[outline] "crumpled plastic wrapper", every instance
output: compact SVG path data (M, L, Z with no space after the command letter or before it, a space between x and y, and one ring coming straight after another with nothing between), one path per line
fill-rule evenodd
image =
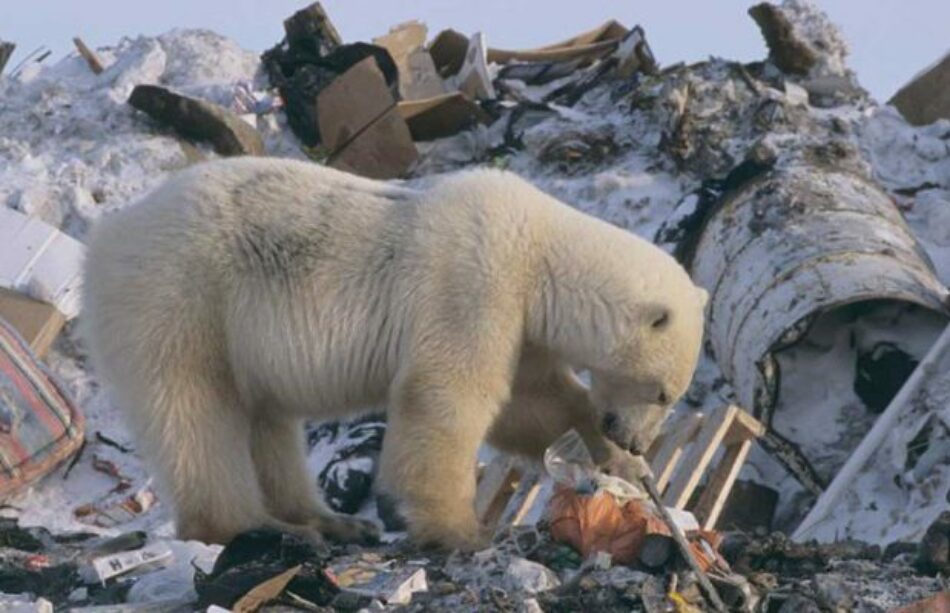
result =
M559 484L581 493L592 493L596 491L608 492L618 500L624 502L631 500L647 500L647 495L642 489L620 478L602 473L596 465L585 443L576 430L571 429L549 446L544 455L544 464L548 474Z

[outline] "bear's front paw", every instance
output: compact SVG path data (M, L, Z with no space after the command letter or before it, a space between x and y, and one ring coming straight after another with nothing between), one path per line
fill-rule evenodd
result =
M618 477L634 485L640 485L644 477L648 476L652 476L652 472L646 460L640 455L634 455L627 452L615 453L604 463L600 467L603 472L612 476Z
M418 518L410 523L410 535L413 541L422 546L431 546L446 550L475 551L487 548L491 543L491 535L487 529L475 520L473 513L471 517L460 521L459 517L447 522L441 519L430 518L426 519Z
M335 515L318 519L321 530L327 535L337 541L345 543L354 543L364 545L370 545L377 544L380 539L380 531L377 525L369 520L343 515Z

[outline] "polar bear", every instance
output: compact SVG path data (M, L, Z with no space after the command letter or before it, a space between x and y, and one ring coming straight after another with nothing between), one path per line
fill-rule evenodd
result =
M376 530L369 522L335 514L320 502L305 466L302 420L337 419L386 404L388 424L377 482L380 490L400 500L411 538L451 548L477 548L484 540L473 510L476 452L485 438L504 449L536 456L567 428L577 427L601 463L622 468L625 446L645 449L663 417L687 388L700 352L706 296L671 257L648 242L560 202L512 174L495 170L472 170L441 177L425 188L374 181L304 162L254 157L207 162L180 172L136 204L101 219L91 231L85 268L83 323L92 364L121 407L160 488L173 504L179 537L222 543L243 531L264 525L313 538L370 539ZM590 391L578 383L572 368L591 372Z

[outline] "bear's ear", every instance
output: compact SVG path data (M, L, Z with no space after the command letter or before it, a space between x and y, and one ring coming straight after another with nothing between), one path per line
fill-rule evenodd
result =
M698 288L700 306L704 309L708 305L709 296L708 292L703 288Z
M653 304L647 309L646 320L653 330L660 330L665 329L669 325L672 315L671 309L665 305L659 304Z

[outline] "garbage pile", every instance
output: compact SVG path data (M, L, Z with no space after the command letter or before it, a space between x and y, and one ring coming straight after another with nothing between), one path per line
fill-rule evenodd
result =
M509 50L490 47L490 33L430 32L419 22L402 23L368 42L344 41L318 2L287 17L284 38L260 56L206 30L181 30L92 49L77 39L77 53L49 66L40 55L6 67L11 46L0 46L0 301L7 364L27 364L31 385L47 394L40 404L0 380L0 492L0 605L38 611L128 603L182 610L256 610L262 607L437 610L692 610L724 606L744 610L888 610L932 598L914 611L946 609L950 434L946 373L950 224L950 107L943 96L947 58L916 77L884 108L870 99L846 64L847 45L821 11L803 0L752 6L746 27L760 27L769 57L747 65L715 57L693 64L664 65L651 53L644 28L610 21L572 38L537 49ZM421 551L402 540L399 513L371 490L386 426L382 414L346 423L309 425L310 467L331 508L380 521L388 528L384 545L315 547L289 535L264 531L244 534L224 548L174 541L170 517L110 399L84 361L77 296L83 239L95 219L134 200L173 171L214 156L265 155L307 159L371 177L423 185L432 174L478 164L508 168L575 207L657 242L674 253L709 292L708 349L688 394L648 458L663 500L659 505L636 483L633 491L591 478L564 481L485 450L477 512L498 527L492 547L472 554ZM65 422L19 418L27 410Z

